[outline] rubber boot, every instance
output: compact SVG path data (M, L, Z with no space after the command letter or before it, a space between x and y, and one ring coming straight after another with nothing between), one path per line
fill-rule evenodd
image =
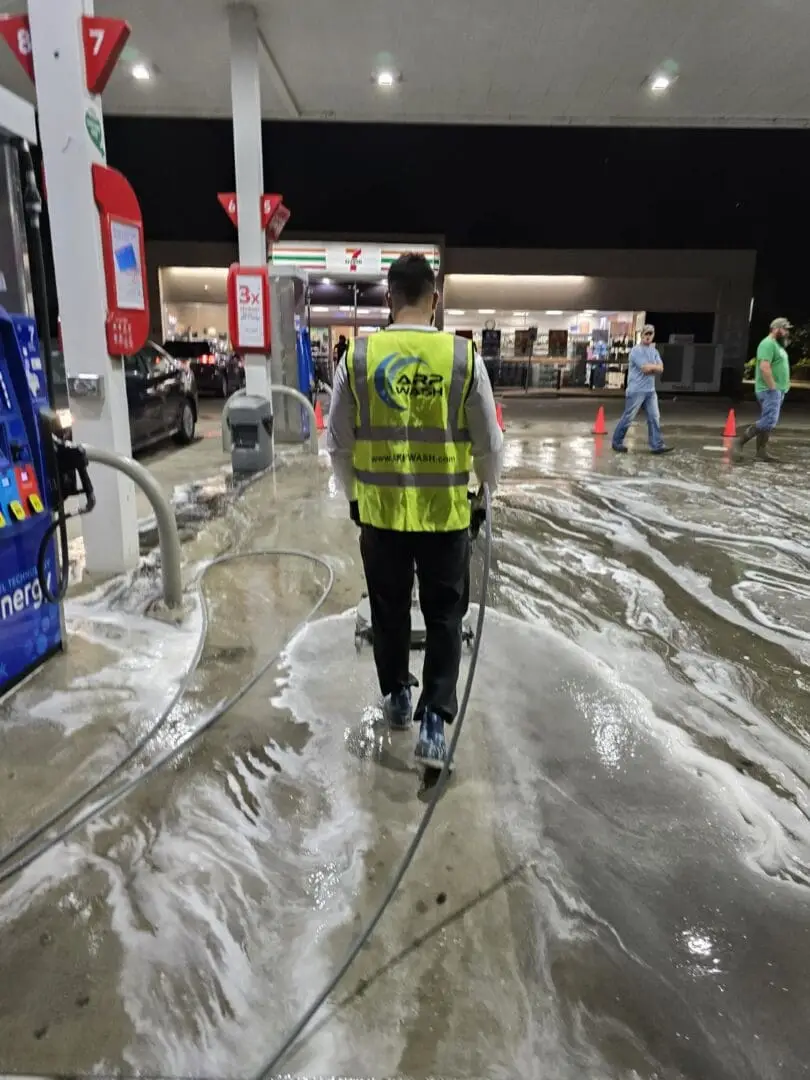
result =
M758 434L755 425L751 425L735 439L734 448L734 457L738 460L742 458L744 446Z
M770 436L770 432L763 431L757 433L756 459L761 461L768 462L774 462L778 460L768 453L767 447Z

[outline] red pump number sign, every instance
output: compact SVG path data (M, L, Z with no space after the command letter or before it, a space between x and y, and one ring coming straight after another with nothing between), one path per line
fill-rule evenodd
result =
M238 352L251 352L268 353L271 337L269 278L267 266L244 267L234 263L229 270L227 285L229 331L233 347Z

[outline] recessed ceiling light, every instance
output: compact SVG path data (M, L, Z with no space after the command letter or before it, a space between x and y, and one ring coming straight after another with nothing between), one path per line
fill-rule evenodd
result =
M461 309L446 309L446 314L454 316L461 316L465 314L465 310Z
M394 71L390 69L381 69L374 74L373 78L378 88L383 89L390 89L394 87L399 80L398 74Z
M597 313L596 309L584 309L582 314L589 315L593 315L597 314Z
M555 310L546 310L546 314L550 316L560 316L564 314L563 310L559 310L553 309Z
M659 74L652 77L650 83L651 90L656 93L664 93L671 87L673 80L668 76L664 74Z
M312 306L311 310L315 313L326 313L330 310L328 306Z
M488 315L495 314L496 309L478 309L478 314L484 314Z
M338 310L342 312L349 312L353 310L353 308L349 305L343 305L339 306Z
M528 316L529 313L526 311L513 311L512 314L515 317L524 317Z
M143 63L136 63L131 70L132 77L138 81L147 81L151 79L151 72L148 66Z
M321 279L320 284L327 285L331 285L332 283L332 279L328 277L325 277Z

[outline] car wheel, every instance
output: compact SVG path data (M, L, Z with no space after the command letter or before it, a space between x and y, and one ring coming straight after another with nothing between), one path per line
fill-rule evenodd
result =
M179 422L179 429L174 437L176 442L181 445L188 445L194 441L196 426L196 418L194 408L190 400L186 399L181 408Z

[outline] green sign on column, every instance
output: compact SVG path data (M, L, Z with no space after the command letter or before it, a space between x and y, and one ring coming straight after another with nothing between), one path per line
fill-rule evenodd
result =
M85 125L89 136L92 142L99 152L103 160L106 160L102 123L100 117L92 107L88 107L85 113Z

